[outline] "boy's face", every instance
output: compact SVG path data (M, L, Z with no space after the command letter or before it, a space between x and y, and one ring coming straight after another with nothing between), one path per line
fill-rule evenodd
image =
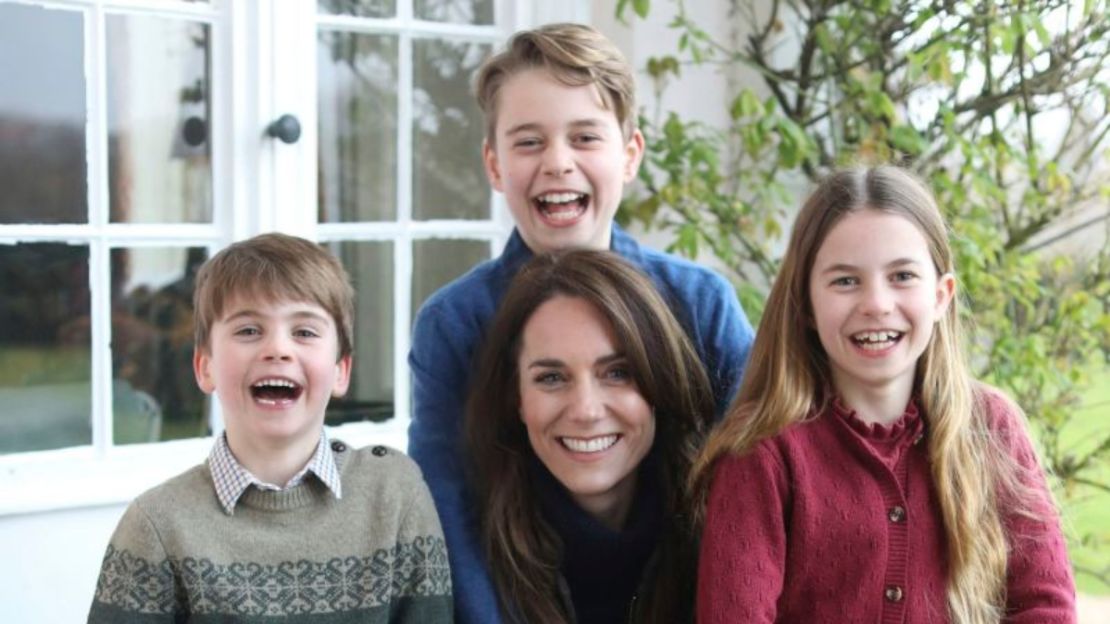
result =
M504 194L522 238L533 252L540 253L572 247L609 248L611 224L622 196L623 185L635 177L643 152L643 138L638 129L625 141L614 111L606 108L596 85L571 87L557 81L545 69L530 69L508 78L498 94L494 145L483 144L483 158L491 186Z
M222 317L212 325L208 346L199 346L194 355L194 368L198 384L205 393L216 393L223 409L229 441L241 440L253 445L270 447L314 443L319 434L329 397L343 395L348 387L351 357L338 358L338 338L334 319L321 307L315 303L283 301L270 302L235 296L229 300Z

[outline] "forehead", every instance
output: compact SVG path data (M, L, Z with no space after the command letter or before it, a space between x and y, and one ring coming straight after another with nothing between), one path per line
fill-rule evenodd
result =
M267 296L255 293L240 293L232 296L225 300L223 308L220 312L218 321L225 321L235 316L316 318L328 322L333 322L330 314L320 304L310 301L297 300L276 295Z
M585 299L560 295L541 304L533 313L524 326L522 355L529 354L592 351L612 352L616 341L611 323L598 308Z
M831 228L819 248L815 262L819 266L834 263L843 263L855 265L865 265L873 263L885 263L898 258L903 258L932 263L928 241L916 223L905 217L894 213L870 209L855 210L845 216Z
M619 123L612 106L608 105L598 84L571 86L558 81L549 70L542 68L532 68L521 71L506 78L496 96L497 132L501 133L523 124L531 124L541 127L555 127L585 120L591 120L619 128Z

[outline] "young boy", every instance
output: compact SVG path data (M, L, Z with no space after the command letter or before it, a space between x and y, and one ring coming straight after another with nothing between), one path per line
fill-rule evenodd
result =
M463 624L499 622L498 602L481 554L475 515L465 484L460 431L474 352L513 275L533 254L571 247L611 249L644 270L668 299L696 345L713 382L719 412L723 412L738 385L754 334L729 284L711 271L672 256L641 247L612 222L625 184L635 178L644 149L644 138L634 124L634 81L631 68L616 47L593 28L572 24L557 24L515 34L505 50L489 59L477 75L477 98L488 122L483 157L492 188L503 193L517 226L501 257L482 263L432 296L416 316L410 360L413 383L413 410L409 450L427 478L445 530L456 591L456 619Z
M208 461L144 493L128 507L107 547L88 622L276 621L351 622L452 622L451 582L440 525L418 468L404 455L380 446L356 450L326 436L322 423L329 397L342 395L348 387L352 350L353 293L340 262L313 242L280 234L265 234L230 246L209 260L198 273L195 292L195 376L202 391L218 396L226 425L226 433L218 437Z

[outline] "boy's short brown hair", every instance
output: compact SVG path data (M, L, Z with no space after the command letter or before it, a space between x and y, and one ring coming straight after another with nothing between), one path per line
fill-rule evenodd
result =
M256 298L263 301L287 300L317 304L330 314L336 326L340 358L353 353L353 292L348 275L339 260L315 243L301 238L278 233L268 233L235 243L222 250L202 265L197 274L194 295L194 318L195 348L208 351L211 326L222 317L226 303L236 296Z
M611 108L615 114L625 139L630 138L635 127L635 82L632 68L618 48L596 29L585 25L569 23L556 23L516 33L509 41L504 50L487 59L477 74L475 90L478 103L486 118L487 128L487 140L492 148L496 138L497 96L506 80L516 74L529 69L546 68L559 83L574 87L589 85L596 86L606 106Z

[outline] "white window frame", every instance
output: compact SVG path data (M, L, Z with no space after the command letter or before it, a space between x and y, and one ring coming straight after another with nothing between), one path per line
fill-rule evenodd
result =
M384 443L403 449L407 446L410 389L407 360L410 341L412 250L417 240L464 239L489 242L491 257L499 253L513 226L501 196L493 194L489 220L412 220L412 177L411 42L414 36L456 36L497 46L515 30L550 21L590 21L590 2L583 0L556 3L543 0L496 0L495 26L452 25L415 20L411 13L412 0L398 0L398 17L376 20L316 15L315 0L213 0L209 3L170 3L163 0L3 0L13 3L78 11L85 14L84 45L89 221L83 224L39 225L0 225L0 244L63 242L88 245L91 306L92 443L86 446L0 455L0 516L120 503L203 460L211 447L211 438L113 446L110 332L109 258L112 248L205 246L211 254L231 242L265 231L284 231L320 241L392 241L394 258L394 418L384 424L360 423L341 426L336 433L353 444ZM111 14L167 16L205 22L210 26L211 155L213 178L213 222L209 224L108 224L104 16ZM398 209L396 222L316 224L316 31L317 27L399 35ZM269 121L287 112L297 116L303 129L300 141L290 146L261 136ZM222 430L217 404L213 403L213 431Z

